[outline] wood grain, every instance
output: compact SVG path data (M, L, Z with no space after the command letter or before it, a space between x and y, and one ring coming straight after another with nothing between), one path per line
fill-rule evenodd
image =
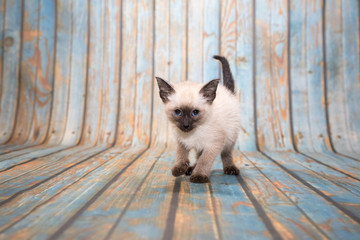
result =
M109 0L105 1L67 0L0 0L0 239L34 238L39 239L116 239L120 238L147 239L360 239L360 150L359 19L359 2L355 0L316 0L312 1L278 0L185 0ZM228 60L234 77L241 110L241 127L233 158L240 171L238 176L224 175L220 156L215 160L209 184L192 184L188 176L172 177L171 170L175 157L175 142L154 77L159 76L173 83L190 80L202 83L221 76L221 66L212 55L224 55ZM191 161L196 161L192 152Z

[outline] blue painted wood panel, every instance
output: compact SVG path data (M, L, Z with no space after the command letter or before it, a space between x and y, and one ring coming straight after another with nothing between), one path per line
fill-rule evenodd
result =
M0 239L34 238L41 239L129 238L134 239L286 239L300 238L313 239L360 239L360 129L359 2L355 0L317 0L311 1L289 0L189 0L185 1L167 0L76 0L0 0ZM226 56L231 67L241 108L241 128L233 157L240 170L240 176L224 176L220 157L215 162L209 184L193 185L186 176L174 178L170 172L175 156L175 141L153 76L159 76L173 83L190 80L203 83L222 76L221 65L211 57L216 54Z

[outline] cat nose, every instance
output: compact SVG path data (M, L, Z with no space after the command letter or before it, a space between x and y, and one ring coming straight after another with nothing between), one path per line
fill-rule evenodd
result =
M184 123L183 127L186 129L188 129L190 126L186 124L186 126Z

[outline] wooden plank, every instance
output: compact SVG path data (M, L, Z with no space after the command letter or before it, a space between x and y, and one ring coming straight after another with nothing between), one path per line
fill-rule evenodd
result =
M51 113L51 117L47 142L49 144L59 144L64 137L68 113L68 107L70 83L71 68L72 36L72 31L73 13L72 15L73 3L69 0L58 0L56 3L56 13L57 17L56 24L56 48L54 72L53 106Z
M344 156L326 152L319 153L309 152L302 152L301 154L305 156L306 158L310 158L314 159L319 163L323 165L341 172L349 176L350 177L359 179L359 167L358 162L353 159L344 157Z
M39 0L39 8L38 38L34 50L35 58L33 63L36 68L35 76L36 80L33 91L35 92L34 108L30 133L27 142L36 144L41 143L44 141L48 131L49 121L52 104L53 82L54 58L55 50L54 52L55 28L55 0Z
M25 163L30 162L38 158L47 156L64 150L67 149L74 148L70 146L59 145L54 147L52 147L45 145L48 147L39 150L37 146L27 148L30 150L32 150L32 152L27 154L26 153L15 157L3 158L1 159L0 166L1 171L5 171L16 166L21 165ZM40 146L44 147L44 144Z
M154 77L153 69L154 25L154 11L153 0L139 0L138 4L137 25L137 49L136 54L137 58L136 65L136 97L134 113L136 117L134 121L135 126L134 131L134 138L133 144L137 145L142 144L146 145L150 143L151 133L152 133L150 129L152 124L151 120L152 114L152 92L154 81L149 81L149 77ZM149 49L153 49L150 52Z
M24 234L30 237L48 237L61 227L62 224L76 213L80 209L84 206L88 200L95 196L96 197L97 192L108 185L108 181L115 177L125 167L131 162L138 153L144 150L137 148L133 148L123 154L113 154L106 152L95 157L88 159L87 164L82 165L78 165L74 168L63 173L45 184L40 185L29 192L21 195L8 204L16 204L17 201L24 201L30 204L25 207L23 215L21 212L9 212L8 218L12 221L4 229L3 236L15 237ZM41 215L45 218L37 218L35 212L45 212L51 214L56 224L49 222L49 216ZM37 227L40 222L44 223L42 230L30 226L33 224ZM35 192L40 192L39 199L33 198ZM57 214L60 208L66 211L61 214ZM69 194L75 196L68 202ZM104 176L103 172L107 170L109 174ZM79 193L78 188L86 190ZM121 157L124 161L118 161ZM98 181L99 177L104 180ZM23 226L25 223L29 228ZM39 204L36 203L40 200ZM33 219L35 216L36 220Z
M118 127L117 144L130 145L133 137L135 125L135 116L134 112L135 104L136 68L133 67L136 66L137 32L137 22L138 4L134 1L127 0L122 2L122 9L123 14L122 19L122 27L121 31L122 37L121 67L120 106L121 111L120 112Z
M220 77L220 70L218 62L213 59L213 55L218 55L220 51L220 16L220 0L204 0L203 25L203 55L202 53L203 59L203 82L209 82L209 81Z
M67 114L65 133L61 144L71 145L77 143L80 139L82 132L85 103L87 74L88 42L88 1L84 0L72 1L72 12L71 10L72 18L72 32L70 78L68 105L68 116Z
M15 123L16 111L18 103L17 98L19 90L19 80L20 56L21 34L21 17L22 5L20 0L9 0L5 1L2 1L1 7L7 9L2 9L2 18L1 28L3 28L2 33L2 38L1 63L1 67L0 100L0 144L7 142L9 140L14 129Z
M221 160L217 159L214 165L211 177L211 184L210 186L213 204L215 203L215 213L217 217L221 231L222 239L248 239L250 236L256 238L270 238L271 235L261 217L256 210L256 208L253 203L249 198L246 192L235 176L224 175Z
M295 222L299 219L309 222L315 226L322 234L326 238L356 238L359 234L359 224L347 216L335 206L331 204L322 197L303 185L303 183L298 181L285 172L271 161L258 153L246 153L245 158L241 159L247 164L254 167L264 175L258 179L263 179L265 176L266 181L271 181L272 186L276 188L283 195L301 212L303 216L294 221L285 220L289 222ZM259 189L252 193L263 195L260 199L263 199L269 201L273 195L264 194L268 191L263 188L258 188L254 185L248 187L251 189ZM290 211L287 215L287 211L279 207L279 211L287 217L290 216L294 216L294 211ZM285 229L275 224L274 225L281 235L286 233L286 231L282 233ZM257 181L256 184L263 184L263 181ZM304 228L300 228L300 232L304 230ZM278 200L275 200L278 206ZM296 225L296 229L300 226ZM304 232L300 234L303 236ZM276 223L274 220L271 221Z
M209 184L198 184L190 183L189 177L184 177L181 182L179 189L178 204L174 220L173 239L188 239L192 238L201 239L218 239L221 237L218 226L216 225L214 205L212 205L210 189L209 188ZM197 217L194 217L195 213Z
M347 125L351 149L357 157L358 160L360 160L360 111L359 105L360 99L360 87L359 83L360 75L360 63L359 59L360 51L360 39L359 10L360 6L359 1L353 0L350 1L342 0L341 4L342 24L343 32L342 36L343 46L343 54L344 84L347 119Z
M3 231L8 228L16 224L16 223L30 214L40 206L45 204L55 198L60 193L64 191L71 186L77 183L79 180L93 171L98 167L106 163L109 158L114 156L102 154L90 162L83 162L67 172L68 176L59 175L49 181L48 183L41 185L34 189L27 192L23 193L16 198L10 202L6 203L4 206L10 206L18 204L20 201L24 203L21 209L17 208L1 208L2 215L4 220L1 223L0 231ZM37 194L32 194L35 192Z
M244 151L256 151L256 141L254 111L254 71L254 60L253 56L254 52L254 42L253 40L255 20L254 11L254 1L250 0L245 1L236 1L236 11L237 15L236 22L236 53L234 79L235 77L235 86L238 90L239 100L240 98L241 124L242 128L239 134L238 143Z
M327 132L326 125L324 75L323 67L324 63L322 32L319 30L322 29L322 5L320 0L305 5L304 2L295 1L291 3L290 14L290 24L291 30L290 39L291 43L290 47L291 55L290 53L291 68L290 72L292 105L292 115L294 138L294 143L299 151L314 152L312 151L320 152L324 151L328 148L331 148Z
M203 55L204 25L204 18L205 0L188 0L187 19L187 55L187 79L192 81L199 82L204 82L203 73Z
M2 204L14 198L18 195L33 188L38 185L51 179L55 176L65 171L95 155L105 150L106 148L102 146L92 147L93 148L80 147L69 149L68 151L64 151L20 165L1 173L1 180L3 184L0 187L1 194L0 199ZM62 162L58 160L62 158Z
M83 136L81 139L81 144L94 144L96 143L99 131L99 124L102 113L102 102L103 96L102 92L103 80L102 74L103 68L103 52L104 36L103 32L104 20L105 2L93 0L94 1L88 1L89 5L89 45L88 58L87 73L86 98Z
M246 152L241 155L237 152L236 154L237 162L240 161L240 166L241 178L245 185L253 196L253 199L262 211L262 215L261 216L273 238L279 238L279 236L285 239L290 238L293 236L303 236L306 238L319 239L326 238L327 234L316 225L314 223L307 213L306 213L299 208L298 202L307 202L308 197L312 196L312 194L305 195L295 199L289 196L285 193L289 190L291 192L296 191L300 194L307 191L300 188L294 189L294 186L290 185L289 181L286 177L282 180L278 179L274 179L267 175L268 171L265 172L262 163L266 163L270 160L263 158L265 157L256 152ZM272 168L272 173L275 178L282 173L277 172L281 170L276 168Z
M224 1L220 1L220 19L219 34L220 42L219 40L220 47L219 52L222 56L226 57L229 63L233 76L236 77L237 75L236 59L237 55L237 32L238 28L237 23L237 16L238 12L237 5L237 0L226 0ZM250 16L244 24L252 24L252 19ZM236 90L239 90L238 86L236 86ZM251 38L251 34L249 37ZM250 6L251 9L251 3Z
M0 36L0 42L2 47L3 46L4 44L4 40L5 40L4 36L5 28L4 30L5 15L6 5L6 1L2 1L0 4L0 31L1 29ZM2 92L2 88L3 74L2 76L3 70L3 48L1 47L0 52L0 92Z
M168 1L157 0L155 3L155 32L154 55L154 75L168 80L169 74L169 57L170 41L169 43L170 35L170 15L169 8L170 2ZM158 93L159 91L157 84L153 84L153 112L152 139L151 141L152 145L158 144L160 142L164 143L168 142L168 136L170 131L168 129L168 121L166 117L163 103ZM152 81L156 81L155 79L151 79Z
M284 150L292 148L290 134L288 86L288 32L287 23L288 19L287 8L287 2L281 1L256 1L255 9L256 23L256 73L256 103L258 135L259 146L262 149Z
M175 83L187 80L186 79L186 74L187 70L186 61L187 52L186 45L186 38L183 37L186 36L186 17L187 1L182 1L170 0L170 53L169 59L170 61L170 70L169 81Z
M103 89L102 93L103 97L102 102L102 111L100 123L99 122L100 128L98 139L98 143L105 143L109 145L115 143L116 130L119 107L119 94L120 78L119 74L120 68L120 44L121 9L121 1L118 0L105 1L104 12L104 33L103 39L104 43L103 48L103 70L102 74L103 82Z
M129 225L118 223L123 221L124 214L131 210L131 206L136 204L137 200L136 196L144 186L144 184L150 176L158 162L164 150L164 146L159 145L149 150L141 155L123 156L124 161L112 162L112 169L108 168L110 177L106 177L108 185L96 199L85 209L78 216L70 225L59 234L60 238L65 239L76 237L80 232L84 232L83 237L108 238L123 236L127 236L127 231L122 231ZM145 219L150 215L148 210L146 210L146 215L140 213L141 209L135 212L139 214ZM151 236L157 236L158 232L153 232ZM141 231L132 233L142 235ZM143 202L142 206L149 206ZM152 199L147 199L148 204ZM133 177L136 172L137 178ZM133 161L136 156L136 162ZM99 210L102 213L99 215ZM120 175L114 178L114 176Z
M45 152L52 151L53 147L54 149L66 148L66 146L56 146L54 147L54 145L43 144L41 145L34 146L32 147L28 147L17 151L11 152L4 154L0 155L0 161L1 161L13 158L18 158L18 157L26 155L27 157L29 156L33 156L34 153L36 156L40 156L36 154L42 154L42 152Z
M24 1L23 20L22 45L20 78L19 93L20 94L19 103L17 110L17 119L21 119L21 121L17 121L15 127L10 143L24 144L28 139L33 118L35 95L37 67L39 60L39 50L38 46L39 28L40 3L39 0L30 2L28 1Z
M345 210L347 210L346 214L353 213L356 215L360 215L360 198L358 194L360 189L360 181L354 179L346 181L348 184L343 184L347 178L342 174L338 174L327 169L322 166L310 161L302 156L295 153L265 152L265 154L273 159L285 168L299 177L302 181L306 182L312 186L312 189L317 189L317 194L320 192L334 202L335 202ZM349 191L348 186L352 187L356 192ZM344 179L338 183L337 178ZM301 164L305 162L310 162L310 164Z
M343 37L344 33L344 29L342 13L342 2L339 0L332 0L327 2L326 2L324 11L325 17L325 31L326 57L326 74L328 96L327 101L329 124L332 142L336 151L344 152L351 157L359 159L358 154L354 153L352 143L353 139L350 138L349 114L348 111L345 82L344 76L345 72L344 65L344 58L351 58L352 54L347 56L343 56L344 50L345 43L343 40L347 37L352 38L352 34ZM348 73L351 72L351 67L347 68ZM352 28L353 24L350 24L349 28ZM350 49L354 46L352 43ZM357 87L356 87L354 92L356 92ZM353 54L357 55L355 51Z

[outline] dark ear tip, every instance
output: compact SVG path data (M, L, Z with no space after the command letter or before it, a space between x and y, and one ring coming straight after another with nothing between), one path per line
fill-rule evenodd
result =
M210 81L213 82L217 84L219 84L220 80L221 79L214 79Z

